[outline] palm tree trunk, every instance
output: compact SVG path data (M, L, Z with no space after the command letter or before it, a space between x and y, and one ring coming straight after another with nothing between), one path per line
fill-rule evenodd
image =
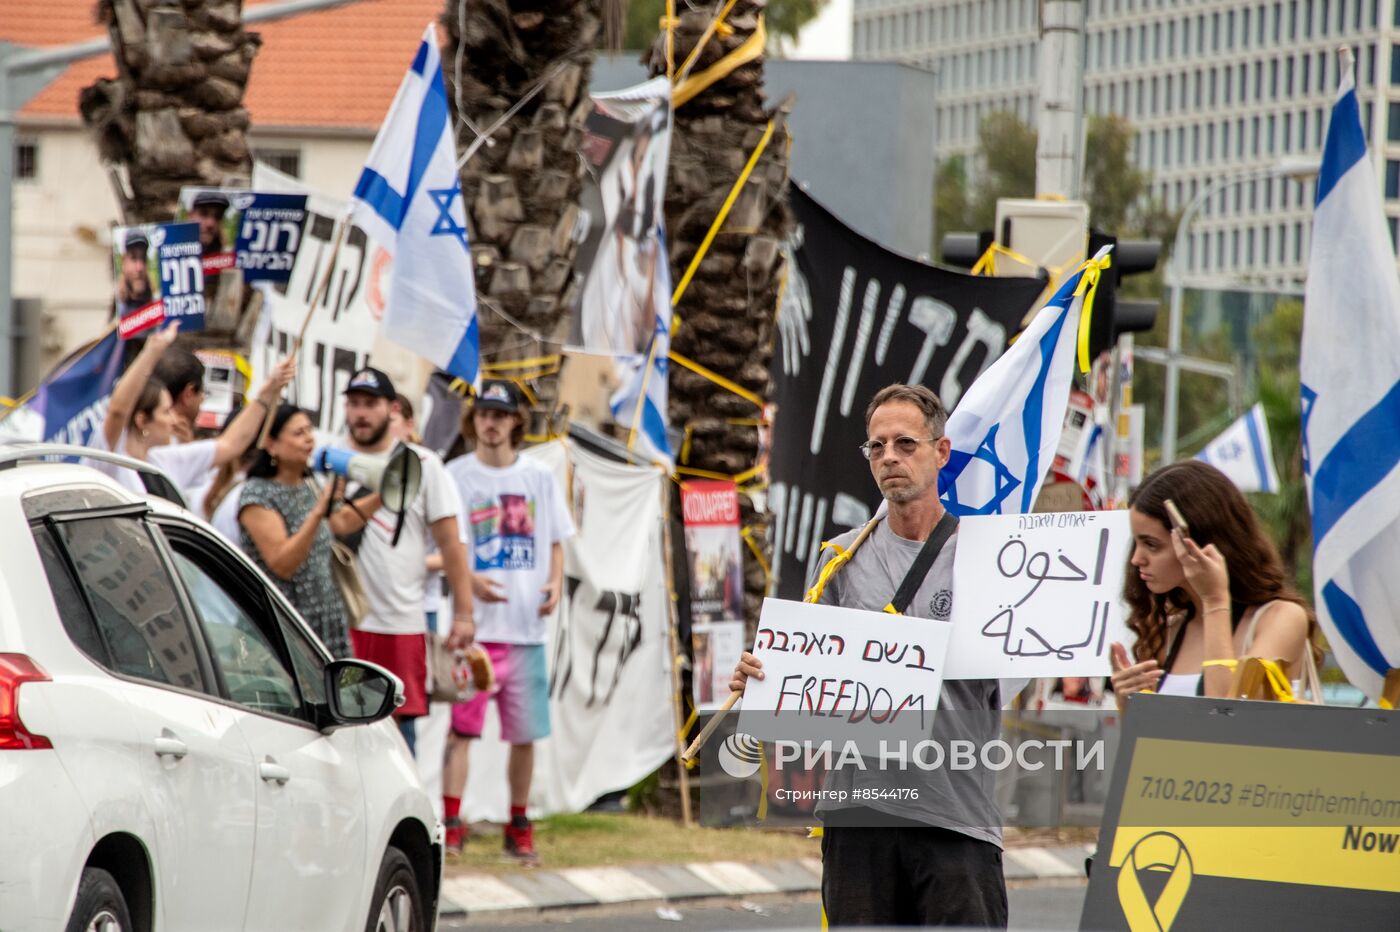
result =
M252 165L247 136L250 120L243 102L251 66L262 40L242 27L242 0L184 0L179 4L157 4L144 0L98 0L97 15L108 28L118 77L100 79L80 93L79 106L84 122L94 134L103 161L124 170L129 190L118 190L124 223L168 222L176 216L179 192L183 186L248 186ZM240 271L228 270L206 284L206 330L183 341L198 346L246 346L261 301L243 285Z
M675 110L665 210L673 281L679 284L771 120L775 128L725 221L706 252L676 309L681 323L673 336L672 350L743 387L766 403L771 397L770 362L783 275L779 244L791 233L792 219L786 203L788 137L782 113L765 107L762 57L738 67ZM669 399L671 424L690 430L690 447L682 465L729 475L740 475L756 466L760 454L759 431L753 422L765 413L743 397L679 365L670 366ZM689 73L699 74L748 41L758 27L764 0L737 0L725 21L733 31L720 30L707 40ZM674 37L673 61L678 69L704 37L712 11L682 12ZM749 638L753 637L767 581L761 564L746 559L745 612ZM755 510L749 496L741 496L742 523L769 561L768 515ZM649 65L652 75L667 74L664 32L652 48Z
M463 154L477 142L480 134L518 104L517 109L462 166L461 179L474 258L483 358L489 363L540 356L547 342L555 339L573 299L575 244L573 236L583 169L577 150L589 106L588 85L602 24L602 0L554 0L526 5L503 0L447 0L442 20L449 38L442 57L459 149ZM539 380L542 407L549 411L557 395L557 376Z
M110 33L118 77L100 79L80 94L80 108L85 124L94 132L103 161L127 167L131 197L123 196L123 214L129 223L168 221L174 217L180 188L186 185L219 185L248 178L252 168L247 136L249 113L242 105L251 65L261 39L242 28L242 0L188 0L178 5L156 5L138 0L100 0L96 11Z

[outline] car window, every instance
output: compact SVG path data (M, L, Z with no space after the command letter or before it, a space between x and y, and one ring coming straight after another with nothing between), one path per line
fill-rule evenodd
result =
M297 717L301 715L302 707L294 679L280 659L275 645L253 618L228 592L187 554L176 549L175 561L208 639L215 664L223 677L229 699L254 711Z
M65 558L51 528L40 525L33 528L35 542L61 622L70 638L78 648L100 665L111 667L112 660L98 630L96 622L68 566Z
M307 702L320 706L327 705L325 678L325 669L327 662L323 654L288 616L279 610L276 614L290 652L297 681Z
M53 526L69 558L106 650L105 665L115 672L157 683L204 691L206 683L191 629L175 586L142 518L121 516L61 521Z

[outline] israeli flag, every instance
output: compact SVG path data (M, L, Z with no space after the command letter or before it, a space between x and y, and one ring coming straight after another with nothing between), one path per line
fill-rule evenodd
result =
M1256 404L1198 453L1195 458L1216 467L1235 483L1242 492L1276 493L1279 489L1279 482L1273 461L1270 437L1262 403Z
M461 186L435 27L429 25L372 147L354 193L351 208L353 221L394 256L388 299L382 324L385 336L478 388L480 358L476 295Z
M669 310L669 299L656 300L655 330L647 354L617 356L614 364L619 386L609 401L614 422L628 431L628 448L672 471L674 459L668 436L668 386L670 323L661 310ZM669 296L672 291L669 263L663 261L656 263L654 289L656 295ZM659 256L668 256L663 230L658 227Z
M950 416L945 431L951 442L951 457L939 476L940 496L946 508L957 516L1030 513L1059 443L1070 394L1081 327L1087 327L1087 320L1081 320L1083 305L1101 273L1108 268L1110 247L1106 246L1064 282L1011 347L974 381Z
M1347 679L1369 696L1379 698L1386 672L1400 665L1400 478L1400 284L1397 278L1396 253L1388 234L1373 164L1368 155L1349 61L1331 115L1318 181L1311 251L1306 287L1300 368L1303 451L1313 529L1316 612Z

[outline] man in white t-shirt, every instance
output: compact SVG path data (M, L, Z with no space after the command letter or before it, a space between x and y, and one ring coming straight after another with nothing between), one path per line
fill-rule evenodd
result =
M460 507L457 492L437 455L422 446L408 444L422 464L421 488L402 516L385 506L370 515L356 546L357 564L370 609L351 635L355 656L385 666L404 681L405 703L394 713L411 752L415 746L415 719L427 714L427 643L422 607L428 570L425 562L429 544L435 542L442 557L443 570L452 596L453 619L448 646L465 648L474 639L471 575L458 526ZM383 456L391 451L397 442L388 429L397 392L386 374L372 367L354 373L344 393L349 448L358 453ZM352 502L357 490L349 490Z
M529 863L537 860L526 810L534 762L534 743L550 732L546 655L547 620L558 604L563 583L563 541L575 533L563 495L551 471L541 463L518 456L528 412L514 383L489 380L463 418L463 436L476 442L476 452L450 461L446 470L456 484L464 508L462 521L472 548L478 640L492 660L499 688L454 706L448 755L444 770L444 802L447 849L460 851L466 834L457 816L466 782L469 740L481 736L488 703L497 700L503 739L511 745L508 766L511 818L504 832L506 852Z

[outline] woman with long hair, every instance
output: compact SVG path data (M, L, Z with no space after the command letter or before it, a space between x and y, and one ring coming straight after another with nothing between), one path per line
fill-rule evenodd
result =
M335 657L351 657L344 606L331 571L331 534L344 535L363 529L365 522L360 514L371 515L380 507L377 493L356 503L358 507L334 509L337 481L328 482L318 492L311 482L308 465L316 444L311 419L304 410L284 403L276 410L267 440L249 469L239 499L240 546L270 576Z
M1229 694L1233 673L1229 662L1249 657L1284 660L1296 674L1309 658L1316 617L1287 577L1279 553L1241 492L1220 470L1195 460L1171 464L1151 474L1129 500L1133 546L1124 594L1130 613L1128 626L1137 636L1131 662L1121 643L1112 645L1113 687L1120 710L1131 694L1151 688L1161 694L1223 697ZM1173 527L1164 501L1171 499L1187 525L1187 534Z
M186 498L191 490L205 486L214 470L237 459L256 440L265 413L295 374L295 360L290 357L277 365L252 401L218 438L175 444L177 420L170 391L154 374L156 365L178 335L179 323L175 321L159 331L153 331L134 360L114 386L102 428L93 435L91 446L148 462L162 469ZM95 461L88 462L134 491L145 495L145 487L131 470Z

